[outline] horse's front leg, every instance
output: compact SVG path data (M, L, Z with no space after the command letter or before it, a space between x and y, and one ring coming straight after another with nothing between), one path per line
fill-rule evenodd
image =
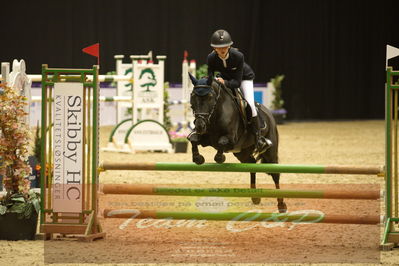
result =
M220 163L220 164L224 162L225 162L226 158L224 154L222 153L224 153L223 149L218 149L216 155L214 157L215 162Z
M198 142L191 142L192 148L192 158L193 162L199 165L203 164L205 161L204 157L199 153L198 144Z
M217 152L214 158L215 162L220 163L221 163L225 162L226 158L224 154L223 154L224 152L229 150L229 148L230 142L228 137L226 136L221 136L218 141L218 145Z

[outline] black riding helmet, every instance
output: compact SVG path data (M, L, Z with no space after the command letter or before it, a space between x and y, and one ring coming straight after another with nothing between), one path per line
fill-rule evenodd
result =
M227 31L221 29L214 32L211 37L211 46L216 48L219 47L225 47L230 46L234 43L233 42L230 35Z

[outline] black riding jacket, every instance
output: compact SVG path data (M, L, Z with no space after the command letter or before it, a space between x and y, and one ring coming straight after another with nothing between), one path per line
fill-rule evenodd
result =
M221 76L225 81L225 85L230 88L240 88L242 80L252 80L255 78L255 74L249 65L244 62L244 56L241 52L234 48L230 48L228 55L228 57L225 61L220 58L215 51L211 52L207 57L208 73L208 84L210 84L214 77L214 72L218 70L221 74Z

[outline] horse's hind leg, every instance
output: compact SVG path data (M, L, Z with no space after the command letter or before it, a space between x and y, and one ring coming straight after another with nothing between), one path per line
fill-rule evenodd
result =
M234 154L238 160L240 160L241 163L256 163L256 161L255 159L249 151L243 151L239 153L234 153ZM254 189L256 188L256 172L251 172L250 175L250 187ZM261 200L261 198L251 198L252 202L257 205L260 204Z
M255 189L256 187L256 173L250 173L251 183L251 185L250 183L252 189ZM261 200L261 198L251 198L253 203L253 204L257 205L260 204Z
M257 188L256 187L256 172L251 172L250 175L250 187L253 189ZM253 204L257 205L260 204L261 200L261 198L252 198L251 197ZM251 155L249 157L247 162L250 163L256 163L256 162L255 158Z
M283 198L277 198L278 205L278 209L280 213L285 213L287 210L287 205L285 203ZM276 189L280 189L279 181L280 177L280 173L274 173L269 175L273 176L272 177L275 184Z

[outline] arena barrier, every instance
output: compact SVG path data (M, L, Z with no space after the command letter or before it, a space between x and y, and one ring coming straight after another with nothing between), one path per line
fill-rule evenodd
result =
M397 174L398 163L397 159L398 97L399 85L397 81L399 76L399 71L394 72L391 68L387 68L386 131L386 160L385 167L371 166L326 166L259 164L211 164L197 165L190 163L98 163L98 89L97 67L90 70L47 69L44 65L42 77L43 97L42 107L43 111L42 128L42 202L41 229L49 238L53 233L70 234L80 234L80 239L87 240L104 237L97 216L103 214L107 217L173 219L241 220L248 221L256 220L281 222L281 219L294 222L301 218L292 213L281 214L269 213L258 213L254 216L250 213L215 213L171 212L132 210L107 210L100 212L98 208L99 178L99 172L106 170L137 170L160 171L213 171L236 172L296 173L385 175L385 229L382 244L399 244L399 235L396 224L399 220L397 213L397 189L398 185ZM75 167L66 163L67 168L75 169L75 174L79 168L83 174L74 189L80 190L82 196L77 203L74 198L67 205L76 208L75 212L67 212L62 209L63 204L56 205L54 174L50 170L46 178L46 167L50 167L55 172L54 164L57 155L65 153L59 149L55 150L51 140L53 130L43 130L52 126L52 118L56 117L51 115L52 101L46 100L53 96L53 86L55 93L67 96L73 96L76 92L82 100L82 111L84 115L80 116L82 122L82 141L78 147L80 159L76 161L84 162L84 166L80 165ZM246 196L252 196L258 192L265 196L280 195L287 197L310 197L325 198L340 197L345 199L351 195L327 191L315 191L259 190L250 190ZM337 223L348 224L377 224L381 221L379 216L364 217L360 216L338 216L325 214L311 217L313 222ZM175 191L148 186L146 189L124 185L124 191L129 194L154 193L179 195ZM372 191L363 196L359 193L352 193L352 197L375 199L380 197L379 191ZM120 189L112 185L103 185L103 192L115 192ZM71 84L58 85L69 80L81 84L77 87L65 88ZM209 195L214 190L209 189L199 190L199 194ZM189 189L179 188L183 193L193 195ZM224 192L230 196L236 197L239 193L232 192ZM93 75L93 80L87 81L86 75ZM59 185L68 186L65 179ZM93 96L93 102L86 100ZM69 177L76 181L77 176Z

